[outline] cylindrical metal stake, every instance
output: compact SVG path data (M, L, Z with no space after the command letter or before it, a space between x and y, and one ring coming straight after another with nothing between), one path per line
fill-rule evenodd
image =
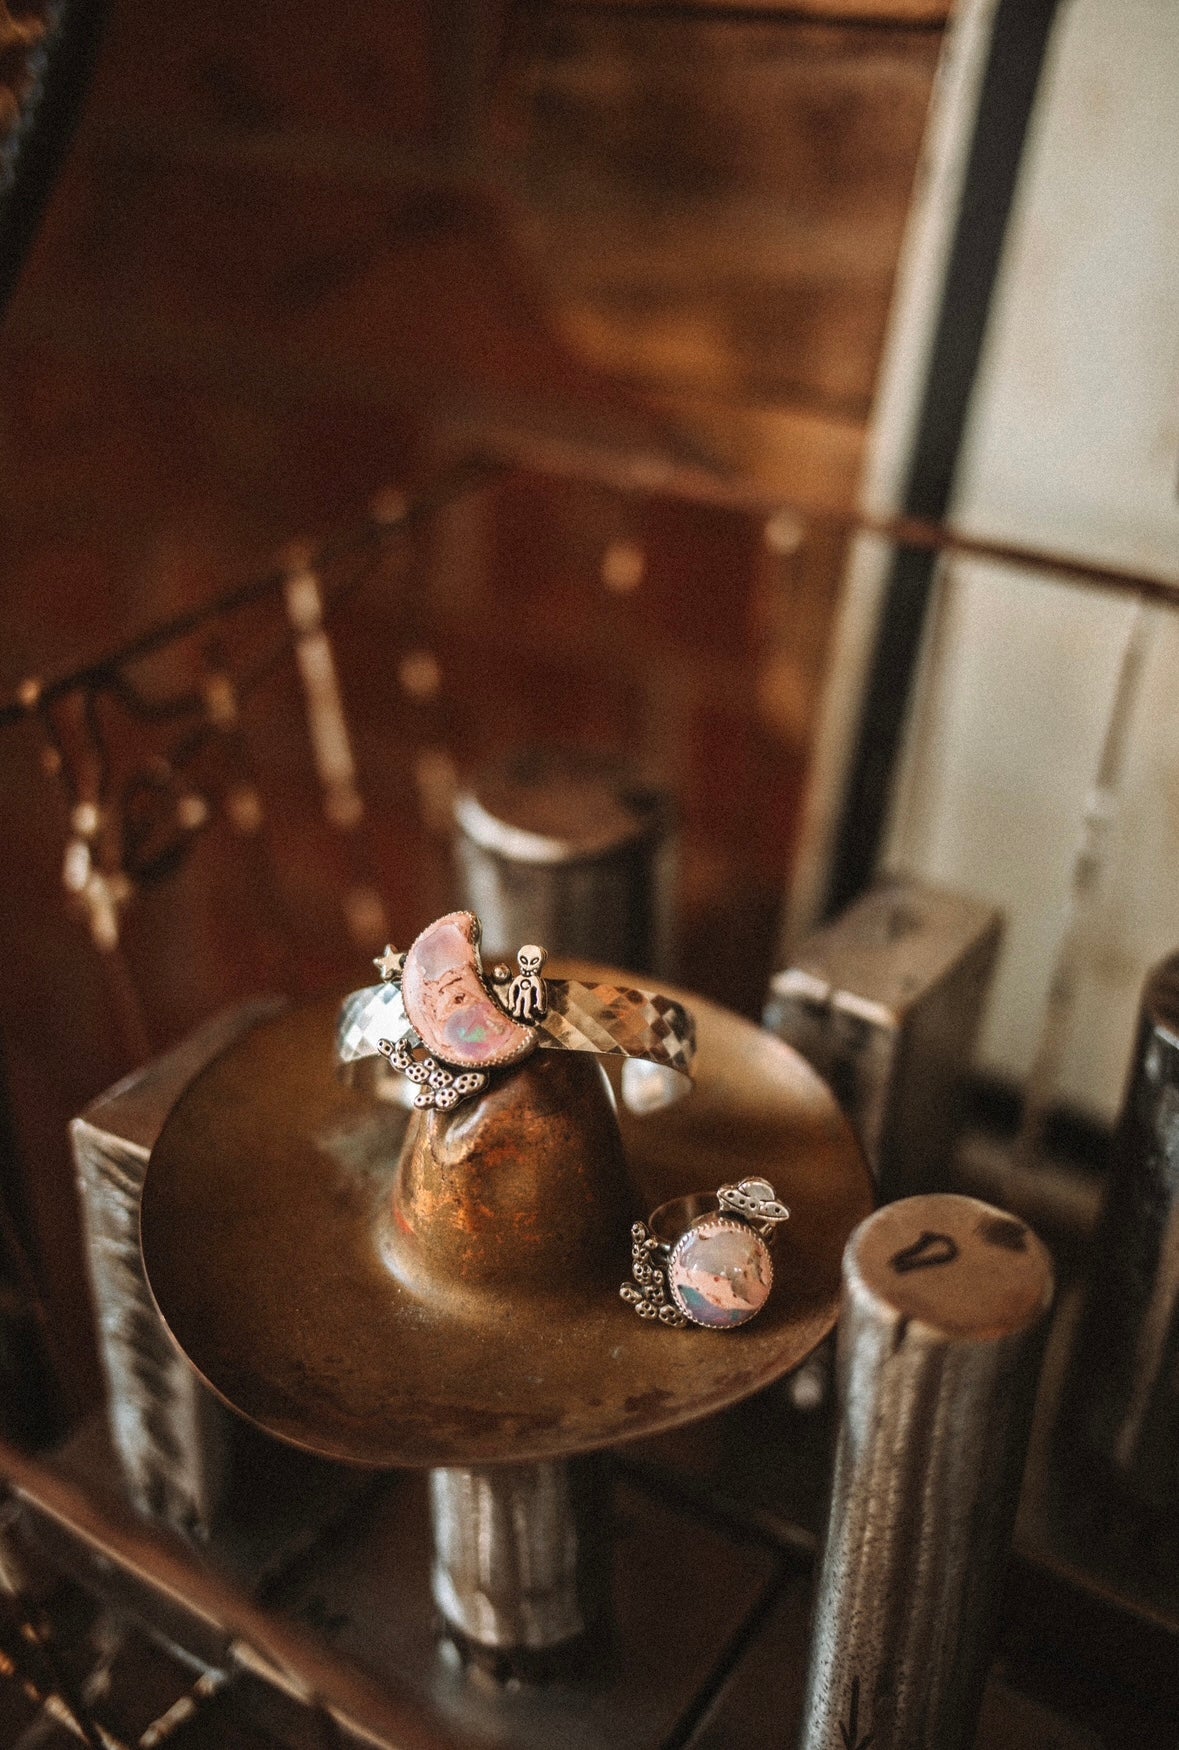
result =
M602 1525L600 1467L592 1463L568 1461L511 1466L436 1468L429 1477L435 1548L432 1587L436 1604L449 1625L471 1643L498 1650L544 1650L587 1634L601 1616L603 1605Z
M642 971L667 971L672 811L666 794L639 783L615 761L576 752L547 750L524 753L482 772L457 798L455 853L463 899L481 918L487 955L512 953L524 942L537 941L550 951Z
M485 954L507 957L526 941L538 942L553 954L579 955L640 970L661 968L667 909L670 807L665 797L631 782L616 764L576 753L540 752L520 755L483 773L457 798L455 855L461 900L480 916ZM540 1652L586 1635L606 1613L607 1558L604 1540L604 1473L600 1459L548 1463L435 1469L429 1477L435 1553L432 1582L434 1599L446 1623L468 1644L506 1654Z
M1172 956L1151 972L1144 989L1137 1043L1115 1148L1113 1169L1104 1217L1096 1241L1096 1259L1079 1336L1064 1419L1069 1444L1092 1482L1095 1459L1102 1479L1147 1508L1173 1517L1179 1506L1179 955Z
M967 1750L973 1740L1020 1481L1053 1277L1048 1253L1023 1222L972 1198L935 1193L890 1204L864 1221L847 1243L837 1357L839 1423L830 1518L819 1582L800 1745L807 1750Z

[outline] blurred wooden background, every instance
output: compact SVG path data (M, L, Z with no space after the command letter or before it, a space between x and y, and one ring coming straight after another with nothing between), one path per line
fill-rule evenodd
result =
M846 506L853 498L892 283L948 8L935 0L811 0L788 6L365 1L343 11L305 0L274 9L116 0L79 136L0 339L5 688L70 666L266 567L292 538L316 540L390 490L413 492L441 458L471 443L527 464L445 512L352 601L334 636L367 807L363 852L395 938L404 941L447 901L446 795L456 773L522 742L567 742L622 751L677 793L683 813L680 980L753 1012L769 971L844 551L842 536L754 505ZM341 908L342 848L320 811L295 669L286 663L250 699L242 730L267 808L264 831L247 845L217 824L170 881L136 897L124 917L124 947L154 1049L220 1005L261 989L358 985L370 974ZM0 744L4 820L2 1028L16 1138L8 1190L24 1207L56 1324L69 1335L75 1396L94 1387L65 1129L69 1117L131 1065L102 960L60 891L68 810L33 718ZM693 501L687 484L704 467L741 482L750 507ZM177 686L201 654L182 650L155 661L150 684ZM146 732L109 725L133 762Z

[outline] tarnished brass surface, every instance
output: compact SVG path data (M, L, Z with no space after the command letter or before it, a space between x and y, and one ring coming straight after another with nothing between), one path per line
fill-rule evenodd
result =
M452 1112L427 1111L411 1119L391 1194L377 1212L375 1231L381 1256L394 1277L424 1304L477 1319L515 1318L524 1299L551 1301L555 1318L565 1297L585 1297L616 1289L618 1257L629 1258L629 1230L639 1195L630 1174L604 1072L597 1060L539 1053L510 1076L500 1076L478 1100Z
M711 1004L689 997L699 1024L698 1084L691 1097L660 1113L619 1119L634 1186L632 1208L609 1210L627 1184L607 1147L604 1216L620 1237L616 1265L578 1224L600 1192L583 1189L529 1262L487 1272L487 1257L515 1230L526 1253L538 1176L487 1151L460 1148L457 1164L436 1149L430 1197L445 1189L449 1171L483 1173L481 1186L468 1179L434 1207L467 1225L465 1237L438 1231L428 1250L447 1265L407 1283L404 1262L383 1256L408 1113L340 1085L332 1071L335 1001L291 1011L257 1028L213 1063L180 1100L154 1150L143 1196L142 1239L148 1279L170 1330L199 1371L228 1402L274 1434L329 1456L370 1465L436 1466L550 1459L601 1447L678 1425L731 1404L798 1365L835 1323L843 1242L871 1205L868 1173L847 1124L818 1075L778 1040ZM776 1288L761 1318L740 1332L674 1331L640 1321L616 1293L631 1264L624 1223L668 1198L756 1174L769 1178L794 1213L776 1251ZM593 1102L580 1059L545 1056L545 1077L571 1075L569 1099ZM475 1107L427 1120L435 1125L478 1124ZM541 1062L538 1056L506 1079L502 1098ZM600 976L601 969L576 966L573 976ZM494 1105L485 1120L504 1138Z

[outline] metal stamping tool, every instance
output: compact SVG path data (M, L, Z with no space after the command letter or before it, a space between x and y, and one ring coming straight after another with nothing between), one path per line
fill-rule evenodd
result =
M1144 987L1136 1045L1114 1149L1113 1168L1104 1213L1095 1242L1095 1262L1076 1346L1064 1419L1073 1456L1085 1464L1090 1484L1096 1475L1122 1495L1173 1522L1179 1517L1179 957L1176 953L1153 970Z
M798 1050L827 1079L859 1135L884 1199L946 1188L951 1153L960 1122L960 1087L971 1056L1001 936L1000 914L981 902L914 882L897 880L881 884L803 942L790 966L773 978L764 1012L765 1025Z
M673 844L671 807L666 794L639 783L616 762L588 754L548 750L521 754L481 772L457 798L455 855L463 904L481 916L488 956L512 951L521 942L544 942L551 952L639 971L667 971Z
M129 1498L140 1511L163 1519L192 1536L207 1537L226 1488L229 1429L234 1419L202 1383L168 1337L147 1285L138 1243L140 1198L150 1152L168 1114L185 1087L216 1054L276 1005L261 1001L213 1020L174 1050L130 1076L94 1102L70 1126L91 1289L95 1307L100 1358L106 1378L109 1431Z
M830 1515L817 1593L799 1750L968 1750L974 1737L1025 1454L1053 1275L1047 1251L1022 1221L972 1198L935 1193L887 1205L859 1225L846 1246L838 1346L838 1431Z

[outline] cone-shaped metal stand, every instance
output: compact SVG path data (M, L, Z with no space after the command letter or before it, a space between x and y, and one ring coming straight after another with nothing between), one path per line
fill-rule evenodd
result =
M455 1123L433 1114L410 1130L384 1249L390 1267L405 1277L443 1280L468 1297L472 1306L507 1295L503 1314L522 1313L509 1297L543 1288L564 1248L590 1276L600 1268L603 1295L613 1291L618 1257L625 1254L634 1197L601 1070L589 1060L540 1061L518 1072L513 1082L486 1095L478 1122ZM513 1657L543 1653L583 1638L604 1617L606 1596L605 1475L601 1458L591 1456L534 1463L433 1468L428 1478L434 1546L431 1590L446 1627L463 1648L501 1655L509 1670L535 1674L538 1667ZM522 1341L545 1342L544 1329L526 1319Z

